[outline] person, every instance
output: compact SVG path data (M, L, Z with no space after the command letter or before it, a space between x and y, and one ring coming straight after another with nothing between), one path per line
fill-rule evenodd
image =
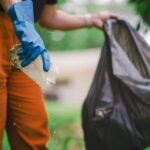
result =
M82 28L93 27L103 29L104 21L110 18L117 17L115 13L109 12L108 11L85 15L73 15L60 10L57 10L56 6L57 0L13 0L1 0L0 3L1 6L0 11L0 117L0 150L2 150L2 142L5 126L7 132L10 145L12 150L48 150L46 144L50 136L48 128L48 119L44 104L42 92L39 86L35 83L28 77L24 73L17 69L11 64L9 56L9 51L14 45L20 41L23 47L18 53L19 59L23 60L21 64L24 67L28 65L40 55L41 55L43 63L43 69L46 73L50 69L51 65L50 58L46 49L43 41L37 32L34 27L34 23L37 22L42 26L48 29L66 30L70 30Z

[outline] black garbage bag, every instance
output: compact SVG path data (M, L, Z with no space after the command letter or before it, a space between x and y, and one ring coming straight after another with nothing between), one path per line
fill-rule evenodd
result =
M122 20L109 20L104 24L105 41L104 45L102 49L100 60L98 64L95 76L87 97L83 105L82 116L82 121L83 127L86 146L86 150L142 150L146 147L150 145L150 48L140 35L132 28L130 24Z

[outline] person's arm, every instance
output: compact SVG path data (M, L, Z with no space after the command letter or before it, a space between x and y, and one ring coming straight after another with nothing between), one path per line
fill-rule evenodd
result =
M25 67L34 61L37 57L41 56L43 63L43 70L46 72L48 72L50 68L51 64L50 57L48 52L41 37L40 36L37 32L34 26L34 12L33 1L31 0L27 0L23 1L19 0L2 0L0 3L2 6L6 11L11 19L15 29L16 33L17 36L22 45L22 47L17 54L18 55L20 60L22 60L21 65L23 67Z
M56 5L46 5L40 18L39 23L46 28L50 29L63 30L70 30L82 28L89 27L94 27L101 28L103 27L103 23L106 19L114 17L117 17L116 14L107 11L89 15L75 15L67 13L63 11L59 10L56 9Z
M1 0L0 3L1 5L6 11L14 4L22 1L23 0Z

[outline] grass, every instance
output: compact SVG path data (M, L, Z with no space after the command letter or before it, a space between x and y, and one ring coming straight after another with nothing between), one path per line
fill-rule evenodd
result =
M79 50L83 49L94 48L101 47L104 41L104 37L103 32L102 32L99 30L94 28L88 29L83 29L71 31L64 32L62 31L50 31L45 29L41 27L37 24L36 27L39 33L43 39L47 49L52 50L64 51L73 50Z
M71 106L59 103L51 103L47 102L47 111L49 115L50 120L49 118L50 129L52 134L52 138L48 144L51 150L84 150L84 144L82 136L81 123L80 112L81 108L78 106Z
M49 118L49 128L51 132L52 136L48 143L48 146L50 150L85 150L84 146L84 142L83 137L81 126L81 106L74 106L66 105L62 103L54 102L46 102L46 106ZM10 150L9 144L8 143L7 136L5 135L3 147L4 150ZM150 146L149 148L144 149L146 150L150 150Z
M50 150L84 150L84 144L81 126L81 116L80 118L81 107L79 106L71 106L56 102L46 102L46 106L48 114L49 120L49 128L51 132L51 138L48 143L48 146ZM10 150L10 148L8 142L7 137L5 134L3 148L5 150Z

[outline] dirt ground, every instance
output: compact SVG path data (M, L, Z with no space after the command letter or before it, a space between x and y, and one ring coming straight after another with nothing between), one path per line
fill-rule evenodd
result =
M100 49L89 49L89 50L62 52L52 52L51 55L52 61L53 61L59 66L60 70L60 72L57 78L57 82L56 86L50 87L47 91L48 93L51 89L52 90L57 94L59 100L62 100L60 101L70 104L68 103L74 104L72 103L77 103L79 104L83 102L87 94L91 84L100 55Z

